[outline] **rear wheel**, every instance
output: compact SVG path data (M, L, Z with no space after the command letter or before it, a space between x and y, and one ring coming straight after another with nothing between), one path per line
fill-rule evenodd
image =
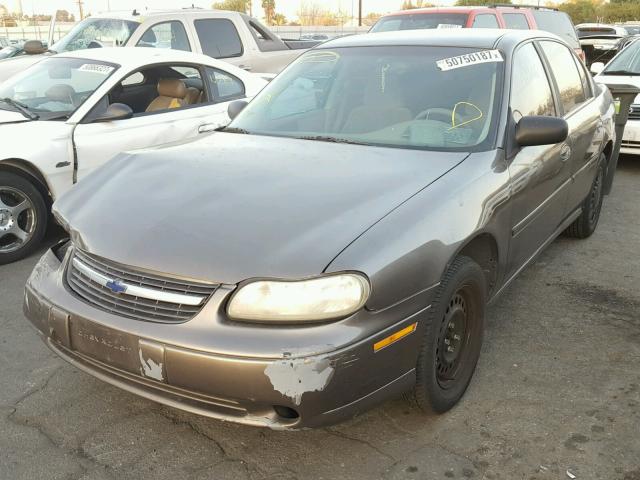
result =
M443 277L437 290L435 299L429 311L423 344L419 355L416 372L417 379L413 394L417 405L427 413L442 413L452 408L460 399L466 390L472 377L479 357L484 330L485 292L485 279L481 268L470 258L462 256L455 259Z
M20 176L7 172L0 172L0 265L9 263L23 258L31 253L40 243L45 235L47 223L47 210L45 202L37 188L27 180Z
M589 194L582 205L582 213L565 231L566 236L583 239L591 236L596 229L600 216L604 195L604 183L606 175L606 158L603 153L600 158L597 172Z

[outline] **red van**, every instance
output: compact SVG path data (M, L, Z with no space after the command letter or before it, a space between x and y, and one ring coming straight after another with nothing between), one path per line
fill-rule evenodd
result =
M531 6L498 6L426 8L401 11L381 17L377 23L372 27L371 32L378 32L404 30L449 28L488 28L511 29L537 29L554 33L567 42L576 52L580 58L584 60L584 54L580 46L574 26L569 16L565 13L552 8Z

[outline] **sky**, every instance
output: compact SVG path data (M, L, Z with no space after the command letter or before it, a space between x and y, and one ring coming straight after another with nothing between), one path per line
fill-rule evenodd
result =
M113 10L131 10L135 8L142 10L146 8L156 9L161 8L180 8L187 7L192 5L209 8L214 0L122 0L84 0L84 11L96 13L102 11L106 11L109 7ZM77 15L78 10L77 1L69 0L22 0L23 11L28 14L33 13L47 13L54 9L65 9ZM364 15L371 12L382 13L398 10L401 6L403 0L363 0ZM358 0L307 0L324 6L328 9L336 11L340 9L350 15L357 16L357 8ZM283 14L289 19L293 19L304 0L276 0L276 11ZM260 6L261 0L254 0L254 16L261 18L263 14ZM12 11L19 0L0 0L1 4L6 4ZM451 4L455 0L438 0L437 4Z

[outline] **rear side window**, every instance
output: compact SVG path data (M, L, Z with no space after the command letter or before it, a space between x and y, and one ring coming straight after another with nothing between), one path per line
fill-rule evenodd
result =
M587 99L593 96L590 79L582 63L578 58L574 56L574 62L579 73L583 87L583 90Z
M224 58L237 57L243 55L243 48L242 43L235 26L232 21L225 19L199 19L194 22L197 34L199 38L203 53L214 58Z
M560 100L565 114L569 113L586 100L582 81L576 66L572 52L566 47L560 43L549 41L540 42L549 63L557 84Z
M462 28L467 24L468 14L448 13L435 13L433 14L406 14L383 17L372 27L371 32L377 32L407 30L428 29Z
M155 24L146 31L138 42L136 46L141 47L161 48L187 51L191 51L189 41L183 24L179 21L172 21Z
M526 16L524 14L516 13L503 13L503 18L507 29L517 29L528 30L529 27Z
M514 56L512 70L511 97L510 104L513 116L516 122L525 116L539 115L544 116L555 116L556 112L551 88L545 71L539 56L532 43L528 43L517 50Z
M538 29L554 33L564 40L573 48L580 48L573 24L567 14L563 12L548 10L537 10L533 9L532 13L535 19Z
M496 16L492 14L480 14L475 17L471 28L499 28L499 24L498 24Z
M242 81L235 77L225 72L207 66L206 70L206 74L210 83L215 101L220 102L228 101L237 98L241 98L245 96L245 87Z

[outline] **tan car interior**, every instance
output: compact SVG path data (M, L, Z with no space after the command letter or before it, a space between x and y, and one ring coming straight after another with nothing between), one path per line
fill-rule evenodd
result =
M156 111L182 107L199 103L201 96L201 91L194 87L187 87L183 81L178 79L161 79L157 85L158 96L147 107L146 112L152 112Z

